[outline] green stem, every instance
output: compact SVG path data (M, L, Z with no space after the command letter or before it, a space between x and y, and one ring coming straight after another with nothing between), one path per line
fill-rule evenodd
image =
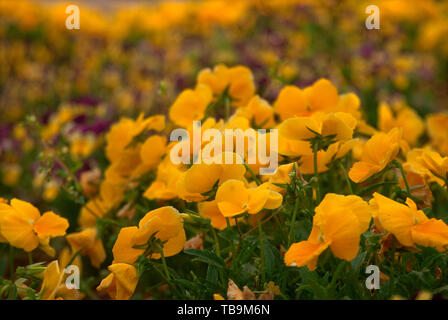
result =
M230 239L231 247L232 258L235 258L235 249L234 244L232 239ZM230 221L230 220L227 216L226 218L227 228L229 229L231 228Z
M260 216L257 213L257 218L259 233L260 250L261 258L261 265L262 280L262 284L264 284L266 279L265 270L265 254L264 250L263 233Z
M225 120L227 121L229 119L230 113L230 100L228 96L227 97L227 93L224 99L225 101L224 100L225 108Z
M390 294L393 295L394 287L394 280L395 282L394 276L395 272L394 268L395 264L395 260L396 244L395 239L394 239L392 247L392 261L390 277L389 282L390 280Z
M170 276L166 261L164 254L163 249L160 245L159 248L161 256L163 266L164 270L165 273L168 281L171 282L171 276Z
M71 258L68 262L65 267L70 266L76 258L81 252L85 247L85 245L83 246L75 252Z
M9 255L9 259L10 275L10 280L14 282L15 280L14 263L15 252L14 251L14 247L10 245Z
M343 164L339 161L338 163L344 175L347 185L349 189L350 194L354 194L351 182L349 178L346 170Z
M288 243L287 247L289 248L290 245L294 234L294 228L297 214L299 205L299 198L297 198L294 206L293 213L291 221L289 235L288 239Z
M400 169L401 174L406 187L407 192L410 196L411 195L411 191L407 180L405 172L402 165L399 161L396 160L395 162L396 166Z
M262 184L261 183L260 181L250 167L244 162L244 165L247 170L251 175L254 180L257 184L258 185Z
M213 236L216 249L216 253L218 257L221 257L219 241L217 236L216 232L212 226L210 226L211 230Z
M28 261L29 265L32 265L33 263L32 252L28 252Z
M317 158L318 154L317 147L314 147L313 149L314 161L314 175L316 182L316 197L317 203L320 203L320 185L319 180L318 167Z

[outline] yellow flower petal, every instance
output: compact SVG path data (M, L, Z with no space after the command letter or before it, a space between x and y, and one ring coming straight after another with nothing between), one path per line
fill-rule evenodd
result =
M132 247L132 239L138 228L134 226L130 227L121 228L112 250L114 258L113 263L134 263L137 259L144 251L143 249L136 249Z
M52 237L62 236L65 235L66 231L69 226L67 219L61 217L57 215L52 211L48 211L43 214L40 218L35 221L34 225L34 229L37 233L39 237L51 236Z

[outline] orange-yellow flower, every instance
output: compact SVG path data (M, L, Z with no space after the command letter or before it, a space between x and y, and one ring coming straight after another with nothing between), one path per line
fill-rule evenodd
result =
M289 163L289 164L280 165L276 170L273 175L270 176L268 182L270 183L271 187L272 190L284 194L286 190L284 188L277 185L275 184L290 184L291 182L291 178L290 173L292 172L294 164L296 167L296 173L297 177L299 175L297 164L293 163Z
M395 158L399 151L399 146L402 130L398 128L395 128L387 133L378 133L371 137L364 145L360 161L355 163L349 172L349 176L351 180L357 183L363 182L376 173L380 172L382 170Z
M359 98L354 93L349 93L338 96L337 88L328 80L323 78L318 80L313 84L303 89L303 90L293 85L285 86L280 92L274 104L274 110L279 115L281 120L285 120L291 118L309 116L317 112L328 113L340 112L349 113L358 120L362 117L359 110L360 102Z
M5 239L13 246L24 249L25 251L29 252L37 248L40 244L44 247L48 247L50 238L65 235L66 231L69 226L68 221L51 211L45 212L42 216L36 207L29 203L18 199L12 199L9 204L0 203L0 232Z
M203 84L199 84L194 90L187 89L180 93L174 103L170 108L169 113L170 118L176 125L187 128L187 127L191 126L192 122L200 120L204 118L204 113L207 107L212 100L213 96L212 92L209 86Z
M246 188L244 182L239 180L231 179L223 183L218 189L216 195L216 201L219 209L224 217L232 217L247 212L250 214L256 214L264 208L267 209L276 209L281 205L283 198L281 194L269 189L270 183L265 183L255 188Z
M100 284L97 288L97 291L106 291L111 298L115 300L129 300L133 295L139 279L138 274L136 269L133 265L125 263L114 263L107 268L112 273L102 280Z
M274 103L274 109L277 114L279 114L281 120L285 120L293 117L306 115L310 112L307 108L307 104L306 97L303 91L299 88L292 85L283 87Z
M248 102L247 106L238 109L236 113L237 116L240 115L248 119L255 125L259 127L266 128L271 127L275 125L274 114L274 110L267 101L263 99L256 95Z
M100 197L96 197L87 202L81 209L80 214L78 220L81 227L85 228L90 227L94 227L96 224L96 218L101 218L107 213L110 208L110 204L105 203Z
M1 231L1 225L2 217L1 204L8 204L8 200L1 197L0 198L0 242L8 242L7 239L2 236Z
M328 110L337 106L338 100L338 93L337 88L328 80L323 78L318 80L312 85L304 89L304 93L306 97L309 107L312 112Z
M226 218L220 211L216 201L215 200L211 201L206 201L198 203L198 209L199 213L202 217L207 218L211 220L211 225L215 228L220 230L224 230L227 226ZM237 223L233 219L229 220L231 226L233 226Z
M59 266L59 262L56 260L50 263L46 268L44 272L43 278L43 282L41 288L40 294L42 300L54 300L59 289L63 286L62 281L64 277L65 273L63 269L61 270Z
M343 142L339 141L330 145L326 150L319 150L317 153L317 169L319 173L327 171L331 162L344 156L353 148L358 144L358 139L353 139ZM314 155L303 155L298 162L299 162L300 166L300 171L304 174L314 174Z
M374 193L373 198L369 203L375 220L375 224L379 230L384 230L393 234L402 245L410 247L417 245L434 247L440 250L448 248L448 226L441 220L427 217L423 211L417 209L416 204L409 198L406 199L406 205L392 200L378 193Z
M429 149L414 149L407 153L407 160L403 166L406 171L412 172L416 173L420 175L430 182L435 182L442 186L446 183L448 171L448 157L443 157L438 153Z
M151 130L160 131L164 129L165 125L165 117L161 115L152 116L145 119L142 112L136 120L125 118L120 119L120 121L112 126L106 136L106 140L107 144L106 149L106 155L109 161L114 162L119 160L122 154L136 136L147 130Z
M210 191L217 182L221 184L230 179L242 180L246 171L246 169L242 161L241 157L236 154L229 153L233 160L233 164L225 164L225 158L228 153L223 153L215 157L220 159L220 163L211 159L210 164L203 162L192 165L187 171L183 177L183 183L186 191L192 193L202 193Z
M177 197L177 184L179 180L182 173L178 166L174 165L171 161L169 157L165 157L159 165L158 165L156 177L155 181L151 184L145 192L144 197L151 199L155 199L168 200Z
M378 112L379 114L378 126L381 131L386 132L390 131L394 128L402 128L402 132L403 134L402 138L406 141L411 145L417 144L418 139L424 131L424 124L422 120L416 112L412 109L407 106L399 105L395 108L395 115L390 107L385 103L380 104Z
M81 250L81 255L88 255L93 266L97 268L100 268L101 263L106 259L106 255L103 244L101 239L97 237L97 228L87 228L82 231L75 233L68 234L66 238L70 245L72 250L75 254L77 251Z
M284 261L287 266L306 266L311 270L316 269L318 258L321 253L329 247L336 257L349 261L355 258L359 250L360 235L368 229L371 218L371 213L368 204L359 197L354 195L346 196L328 193L316 209L316 213L313 219L313 227L308 240L294 243L285 254Z
M313 154L311 143L306 140L316 137L316 133L325 136L334 135L334 139L340 141L346 141L352 138L357 121L352 115L343 112L331 113L326 114L319 112L307 117L300 117L290 118L282 122L279 126L279 153L290 156L309 155Z
M69 274L65 272L65 266L60 264L58 260L53 260L45 269L43 276L43 280L40 292L40 296L41 300L67 299L74 300L83 298L83 294L78 290L74 288L69 289L65 282Z
M146 245L152 236L162 242L163 252L164 256L172 256L180 252L183 248L186 241L186 237L183 225L183 219L179 212L174 208L170 206L165 206L148 212L140 221L138 226L122 228L113 247L114 263L123 262L130 263L134 263L141 254L145 253L143 249L133 247ZM157 249L149 253L151 258L156 259L160 258L160 254Z
M252 72L247 68L243 66L237 66L229 68L226 66L221 64L214 67L213 71L207 68L203 70L198 74L197 83L207 85L212 89L213 93L217 95L223 92L228 87L228 93L233 98L232 105L239 107L246 105L255 93L255 86Z
M431 139L431 145L443 155L448 155L448 113L440 113L428 115L426 119L427 127L428 134Z

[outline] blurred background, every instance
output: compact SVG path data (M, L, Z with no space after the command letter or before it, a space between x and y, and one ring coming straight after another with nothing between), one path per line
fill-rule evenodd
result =
M146 115L158 113L165 114L181 90L194 86L198 70L219 64L248 66L254 74L258 92L272 104L282 86L293 84L303 87L322 77L330 79L341 92L355 92L360 98L367 121L372 125L377 124L377 108L382 101L394 107L411 106L423 119L428 113L447 111L448 78L448 1L392 0L374 1L380 9L380 29L367 30L365 9L373 1L348 0L282 0L138 1L39 1L1 0L0 8L0 195L6 198L17 197L30 201L43 209L49 207L76 217L81 205L75 202L55 172L59 171L58 163L51 163L45 153L56 152L68 162L73 173L80 177L92 168L105 168L107 164L104 155L104 135L112 123L123 116L134 117L143 111ZM74 3L80 8L80 30L67 30L65 23L67 18L66 7ZM76 220L70 224L76 230Z

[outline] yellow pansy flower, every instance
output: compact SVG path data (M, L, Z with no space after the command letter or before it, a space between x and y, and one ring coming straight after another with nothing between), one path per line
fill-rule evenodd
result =
M306 97L309 109L313 112L319 111L323 111L331 109L337 106L338 102L338 89L328 80L323 78L318 80L312 85L304 89L304 93Z
M265 183L255 188L246 188L244 182L239 180L231 179L223 183L218 189L216 195L216 202L220 211L224 217L232 217L247 212L250 214L256 214L264 208L267 209L273 209L277 208L281 205L283 198L280 193L270 190L270 183Z
M448 155L448 113L437 113L428 115L426 119L427 129L428 134L431 139L431 145L443 155Z
M121 229L113 248L114 262L119 262L134 263L140 255L144 253L144 249L133 248L136 246L141 246L146 244L152 236L157 239L163 242L163 254L168 257L178 253L182 250L186 240L182 217L178 211L173 207L169 206L165 206L148 212L140 221L138 227L127 227ZM160 258L160 253L156 252L150 252L150 257L154 259Z
M51 237L64 236L69 225L68 221L51 211L46 212L41 216L39 210L30 203L15 198L10 201L10 205L2 203L0 203L0 232L5 239L14 247L21 248L28 252L32 251L40 245L47 246Z
M49 263L45 270L43 274L43 280L40 292L40 296L42 300L50 300L61 299L78 300L83 298L85 296L80 291L74 288L69 289L65 282L69 274L65 272L66 265L61 263L57 260L56 260ZM78 265L75 262L74 265Z
M225 217L220 211L216 201L215 200L211 201L206 201L198 203L198 211L201 216L207 218L211 220L211 225L215 228L219 230L224 230L227 226L227 222ZM236 223L233 218L229 221L231 226L234 226Z
M81 255L88 255L92 264L96 268L100 268L101 264L106 258L106 253L101 239L97 237L97 228L88 228L78 232L69 234L66 238L71 247L72 252L75 253L81 249Z
M101 198L97 196L86 203L81 209L78 221L81 227L85 228L92 227L96 226L96 218L101 218L107 213L110 208L110 206L104 202Z
M192 122L200 120L204 118L204 114L207 107L212 100L213 96L212 92L209 86L203 84L199 84L194 90L190 89L187 89L181 92L173 104L170 108L169 113L170 118L176 125L187 128L187 127L191 126Z
M327 171L329 169L328 166L331 162L344 156L358 144L358 139L351 139L351 140L340 142L339 141L330 145L326 150L319 150L317 153L317 169L319 173ZM304 174L314 174L314 155L303 155L298 162L300 170Z
M152 116L145 119L142 112L136 120L128 118L121 118L120 121L112 126L106 136L106 155L109 161L114 162L119 160L122 154L132 141L134 137L147 130L151 130L160 131L164 129L165 125L165 117L161 115Z
M228 86L228 94L233 98L232 105L240 107L246 105L255 93L255 86L252 72L247 68L243 66L228 67L221 64L216 66L215 66L213 70L207 68L203 70L198 74L197 81L198 84L204 84L210 87L215 95L221 94Z
M171 162L169 157L165 157L162 161L158 166L157 171L156 178L144 193L144 197L150 199L156 199L167 200L175 198L178 194L177 187L178 181L182 181L180 179L182 172L179 167L175 165Z
M285 255L284 260L287 266L306 266L311 270L315 270L317 265L318 257L328 246L336 257L349 261L355 258L358 252L360 239L361 234L367 230L369 226L371 218L371 211L368 204L359 197L354 195L346 196L328 193L315 210L316 213L313 219L313 227L309 238L305 241L294 243L288 250Z
M8 242L7 239L3 237L1 233L1 229L2 215L3 215L2 210L1 204L8 204L8 200L1 197L0 198L0 242Z
M225 158L228 153L223 153L215 157L220 159L220 163L218 163L212 159L210 164L203 162L194 164L188 169L183 177L183 183L186 191L192 193L203 193L211 190L215 184L219 181L219 185L223 183L227 180L232 179L242 180L246 171L243 161L239 155L232 153L230 155L233 159L233 164L225 164Z
M378 193L374 193L373 198L369 203L375 220L375 224L379 230L384 230L393 234L402 245L411 247L417 244L423 246L430 246L441 250L448 248L448 227L441 219L428 218L423 211L417 209L416 204L409 198L406 199L406 205L392 200Z
M386 132L390 131L394 128L402 128L402 138L406 141L411 145L417 144L418 139L424 131L424 124L422 120L416 112L412 109L407 106L402 105L398 105L395 109L395 115L389 105L385 103L381 103L379 107L378 112L379 116L378 123L378 127L381 131Z
M292 117L308 115L309 111L307 108L307 102L305 94L302 89L292 85L283 87L274 103L274 108L275 112L279 115L281 120L285 120Z
M402 129L398 128L395 128L387 133L378 133L372 136L365 144L362 151L361 160L355 163L348 173L351 180L357 183L363 182L376 173L377 173L384 169L398 154L400 145L399 145L402 133Z
M327 136L334 135L334 139L340 141L346 141L352 138L354 129L356 128L357 120L350 114L342 112L330 113L326 114L319 112L307 117L300 117L290 118L282 122L279 126L279 153L291 156L308 155L312 155L313 151L311 147L311 143L307 140L316 137L316 134Z
M54 300L58 291L61 287L66 284L62 284L63 279L65 275L64 269L61 270L59 266L59 262L56 260L50 263L46 268L43 277L43 281L40 292L41 298L43 300Z
M448 171L448 157L443 157L438 153L429 149L424 149L418 148L410 151L406 156L407 160L403 165L404 169L407 171L416 173L420 175L430 182L435 182L442 186L444 186L446 182Z
M235 115L238 116L240 115L252 121L255 125L263 128L267 128L271 127L275 125L274 114L274 109L270 106L268 102L257 95L252 97L246 106L238 109Z
M97 291L106 291L111 298L115 300L129 300L132 296L139 280L138 275L136 268L132 265L125 263L114 263L107 268L112 273L102 280L100 284L97 288Z

